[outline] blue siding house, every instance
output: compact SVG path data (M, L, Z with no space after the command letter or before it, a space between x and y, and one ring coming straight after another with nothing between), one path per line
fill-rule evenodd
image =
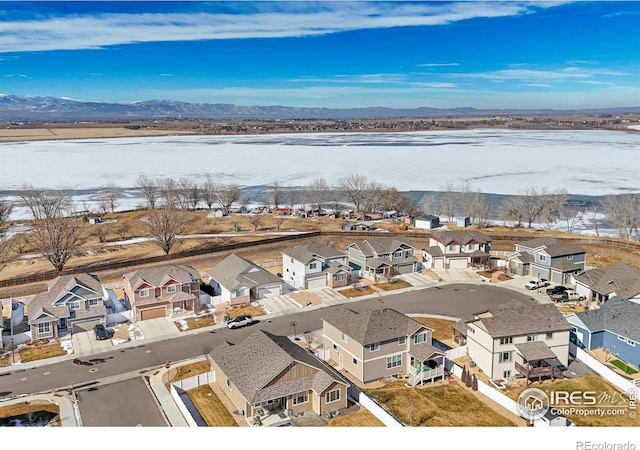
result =
M597 309L566 316L567 321L571 324L577 340L576 344L591 350L599 348L609 350L614 355L625 362L638 368L640 364L640 314L640 303L633 300L627 300L614 296Z

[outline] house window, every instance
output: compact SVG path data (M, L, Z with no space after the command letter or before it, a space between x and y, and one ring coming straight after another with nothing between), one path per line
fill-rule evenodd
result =
M398 338L398 344L401 345L405 345L406 341L406 337L404 336L402 336Z
M315 269L317 267L317 263L313 262L315 263L310 263L309 266L310 269Z
M327 392L325 399L325 403L331 403L340 400L340 391L341 390L337 389L332 391Z
M469 250L471 251L475 250L475 244L469 244L468 247Z
M176 291L176 287L175 285L171 285L166 287L168 288L166 289L168 293L175 293Z
M568 255L567 258L568 260L572 260L573 259L573 255Z
M292 397L292 401L293 405L296 405L309 402L308 401L308 392L299 392L301 393L294 394Z
M619 340L624 342L625 340L626 339L622 336L617 336L618 340Z
M333 349L336 350L337 350L337 344L334 343L333 345Z
M98 305L99 301L99 299L95 298L88 300L88 305L90 306L94 306Z
M341 337L342 341L346 343L348 340L348 338L346 334L344 333L342 333Z
M399 355L395 355L393 356L387 357L386 361L387 365L387 369L398 367L402 365L402 356L400 353Z
M511 362L512 360L512 352L501 352L499 356L499 362L502 363Z
M229 378L227 376L226 381L226 385L230 390L232 387L232 385Z
M535 334L530 334L528 335L527 336L527 342L533 342L537 340L537 335Z
M380 348L380 342L378 342L370 344L370 350L371 352L378 351Z
M473 328L470 326L468 326L467 331L473 334L475 334L475 332L474 328Z
M290 262L293 263L294 263L294 259L292 258L290 258Z
M414 343L417 344L421 343L426 342L426 333L422 333L417 335L414 337Z
M43 337L51 336L53 334L51 328L51 323L47 322L46 323L42 323L38 324L38 336Z
M542 262L546 261L546 255L541 254L537 255L539 256L539 261L543 261Z
M455 249L455 245L449 245L448 248L449 251L454 251Z
M139 291L139 296L142 297L148 297L149 295L149 289L144 289Z
M343 273L339 273L335 275L335 281L343 281L344 279L344 275Z
M397 251L399 252L395 252L393 255L394 258L401 258L402 256L402 251Z
M358 362L356 358L353 358L352 361L354 365L358 365Z
M80 301L73 301L68 303L68 306L70 310L80 309L81 305L80 306Z
M511 375L511 370L504 370L503 373L503 378L509 378Z
M549 340L553 339L553 334L552 332L548 332L547 334L546 332L546 338L544 339Z
M511 337L500 338L500 345L505 345L514 343L513 342L513 338Z
M246 295L246 289L241 289L236 292L236 297L241 297Z

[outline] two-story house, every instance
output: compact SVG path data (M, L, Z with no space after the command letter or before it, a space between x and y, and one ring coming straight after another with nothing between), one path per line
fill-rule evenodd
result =
M329 312L323 319L323 342L326 360L330 361L351 374L363 384L387 377L410 377L408 384L413 385L425 381L444 377L444 354L432 345L432 329L391 308L386 308L359 313L345 308L337 308Z
M284 281L297 289L308 289L327 286L332 287L340 287L349 285L352 269L348 266L346 254L324 244L318 243L311 243L298 246L287 250L282 253L283 272L282 273Z
M285 422L294 414L303 414L308 411L312 411L319 415L334 412L346 408L348 404L347 391L349 384L339 373L285 336L279 336L260 330L250 335L240 342L234 344L225 342L216 347L210 354L215 382L237 409L249 419L253 419L266 423L273 417L280 418L275 423Z
M572 277L584 271L585 267L586 251L574 245L562 242L555 238L547 237L542 237L523 242L517 243L515 252L507 256L508 265L511 273L518 275L529 275L539 279L545 279L555 283L566 284L571 282Z
M415 272L417 268L418 262L414 255L415 247L407 242L393 237L375 237L350 244L347 248L347 253L349 260L349 265L361 276L375 281L379 281L390 275L402 274Z
M156 318L169 317L194 313L196 306L199 302L200 274L195 268L187 265L169 265L143 269L123 274L125 296L130 302L136 322Z
M467 325L466 340L468 355L483 372L492 379L510 378L519 374L530 380L548 377L558 377L560 373L559 366L567 366L569 357L569 343L571 326L559 311L554 304L540 304L533 301L526 303L512 300L492 309L474 314L472 318L465 320Z
M449 269L485 266L489 265L489 257L491 238L480 232L469 230L452 230L435 232L429 239L429 247L422 250L423 264L426 269Z
M573 277L576 292L580 295L591 301L595 301L601 303L607 301L610 297L617 296L624 299L640 299L640 268L624 264L614 264L616 265L604 266L588 270Z
M212 288L214 292L213 304L226 303L231 306L238 306L247 305L254 301L267 297L281 295L283 284L282 279L256 264L235 254L231 254L214 267L205 271L203 278Z
M621 359L625 362L633 365L637 368L640 367L640 320L640 299L629 300L613 296L598 308L578 313L567 315L567 321L573 326L572 330L575 334L576 344L591 350L602 349Z
M43 339L63 336L69 333L83 332L92 329L94 325L106 322L106 308L104 304L108 299L108 294L97 275L82 273L81 274L60 276L47 282L47 291L34 296L27 305L28 315L28 323L31 329L32 339Z

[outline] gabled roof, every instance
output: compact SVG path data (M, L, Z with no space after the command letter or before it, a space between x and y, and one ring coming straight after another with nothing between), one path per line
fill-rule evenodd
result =
M47 283L48 291L36 295L28 302L29 315L29 324L34 324L55 321L61 318L69 317L70 313L66 301L76 299L85 299L100 297L104 297L104 292L102 284L97 275L91 274L82 273L71 275L59 276ZM66 300L63 302L58 302L58 300Z
M447 230L445 231L439 231L433 233L432 237L440 242L444 245L448 245L452 242L462 245L466 245L471 242L474 241L480 244L491 242L491 237L477 231L469 230Z
M173 280L179 283L190 283L194 281L199 281L200 277L200 273L193 267L186 265L168 265L156 267L146 268L124 274L123 277L129 284L133 290L136 290L143 282L153 287L162 287Z
M564 243L553 237L542 237L522 242L518 242L517 245L533 250L543 250L552 257L585 253L585 250L575 245Z
M338 272L344 272L348 273L352 272L352 268L348 265L342 264L337 261L333 261L324 271L324 272L332 274L334 274Z
M578 281L585 284L592 290L600 294L605 295L614 292L620 297L624 299L632 298L640 294L640 269L626 264L617 264L588 270L574 277Z
M640 344L640 322L638 319L640 316L640 304L634 301L628 300L618 297L614 297L608 300L597 309L578 313L574 315L583 322L590 332L602 331L606 330L617 335L623 336Z
M415 247L404 240L400 240L392 237L374 237L361 241L355 242L349 245L349 247L355 247L361 251L364 255L373 256L384 254L391 253L401 247L406 246L413 248Z
M345 334L358 343L363 346L373 343L410 336L422 328L430 328L417 321L391 308L386 308L359 313L353 311L346 308L336 308L328 313L323 320Z
M235 290L242 287L254 287L269 284L277 284L282 283L281 279L260 266L246 259L234 254L231 254L216 266L206 271L208 275L222 286L231 291Z
M335 383L347 384L344 380L310 353L294 343L285 336L279 336L260 330L236 345L227 342L215 348L210 354L212 358L248 402L252 404L304 391L310 389L319 394ZM302 364L316 370L312 375L292 380L273 382L278 376L296 364Z
M283 252L283 255L291 257L305 264L315 259L325 260L333 258L346 257L345 253L339 251L330 246L320 243L311 243L294 247Z
M514 299L506 303L499 305L490 310L474 314L477 318L467 321L471 323L480 323L494 339L504 337L560 331L568 331L571 327L553 303L543 304L532 303L524 304Z

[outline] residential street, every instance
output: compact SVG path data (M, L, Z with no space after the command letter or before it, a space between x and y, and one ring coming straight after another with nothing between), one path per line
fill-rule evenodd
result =
M45 359L37 366L16 371L15 367L7 368L0 372L0 397L10 397L23 394L49 391L64 388L76 388L116 382L137 377L147 370L151 370L170 362L180 361L201 355L224 341L239 342L259 328L274 334L302 336L305 331L320 329L328 308L310 308L302 312L279 317L261 316L259 323L249 327L233 330L221 325L169 339L159 341L145 340L122 344L119 349L105 352L88 357L76 358L72 355L61 361L48 364ZM328 307L333 308L345 306L359 312L375 308L390 307L406 314L442 315L457 318L485 310L513 299L525 302L532 301L531 297L513 290L485 284L450 284L430 288L413 290L397 294L377 295L359 301L349 300L343 305ZM295 330L290 324L296 322Z

